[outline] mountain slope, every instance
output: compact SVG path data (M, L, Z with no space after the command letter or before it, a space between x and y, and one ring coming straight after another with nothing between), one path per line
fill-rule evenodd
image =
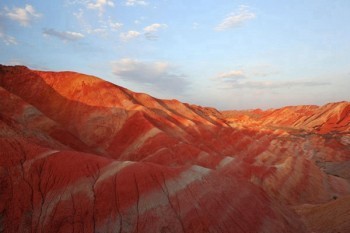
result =
M71 72L52 72L34 71L22 66L0 66L0 215L0 232L65 232L69 231L90 232L308 232L307 227L314 229L311 217L302 211L304 204L321 205L333 202L334 198L350 196L350 187L348 176L350 155L349 114L349 102L329 104L321 107L314 106L290 107L269 111L221 112L214 109L181 103L176 100L160 100L145 94L133 92L95 77ZM342 173L334 173L334 164L342 167ZM332 210L325 209L329 215ZM348 220L347 216L339 219Z
M224 117L229 120L234 120L238 118L246 122L257 123L260 125L280 127L286 127L290 129L313 131L321 134L325 134L331 132L345 133L350 131L350 103L345 101L337 103L330 103L323 106L290 106L278 109L272 109L264 111L259 110L243 111L227 111L223 112Z

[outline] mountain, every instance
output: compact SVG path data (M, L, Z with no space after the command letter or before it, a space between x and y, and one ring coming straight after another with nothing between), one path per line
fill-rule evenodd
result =
M0 66L0 232L338 232L348 232L350 228L350 143L350 102L333 103L322 106L292 106L279 109L236 111L219 111L215 109L182 103L176 100L163 100L141 93L136 93L98 78L73 72L51 72L31 70L23 66Z

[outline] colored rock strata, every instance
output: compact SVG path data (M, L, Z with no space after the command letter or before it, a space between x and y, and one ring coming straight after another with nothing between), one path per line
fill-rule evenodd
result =
M145 94L137 93L95 77L71 72L52 72L34 71L22 66L0 66L0 232L251 232L350 232L350 210L349 201L350 193L350 102L333 103L322 106L300 106L269 110L229 111L221 112L215 109L182 103L176 100L161 100Z

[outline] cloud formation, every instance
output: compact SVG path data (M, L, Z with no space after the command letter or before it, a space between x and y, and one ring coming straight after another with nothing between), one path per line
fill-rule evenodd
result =
M118 31L123 25L124 24L114 21L113 21L110 19L106 20L103 20L99 21L99 26L94 28L90 24L86 23L85 24L85 32L89 34L98 34L102 36L104 36L111 32Z
M166 29L168 26L165 24L164 24L155 23L148 26L144 27L143 32L144 30L144 34L146 38L147 39L152 40L156 40L158 37L156 33L161 29Z
M250 11L249 10L247 6L241 5L238 10L231 13L218 25L215 28L216 31L223 31L228 29L237 27L241 25L245 22L249 20L253 19L256 17L255 13L254 13Z
M74 12L73 15L76 19L80 25L82 30L85 32L83 33L92 34L97 34L103 36L104 36L111 32L118 31L123 25L122 23L115 21L110 17L106 19L105 19L101 17L98 21L94 21L95 26L93 26L86 16L87 15L84 10L80 8L78 11Z
M11 10L7 7L4 8L5 12L5 15L7 18L17 22L21 25L23 26L27 26L31 24L34 19L42 17L41 16L41 14L36 11L32 5L27 4L26 6L22 8L18 7L15 7Z
M18 43L15 37L5 34L6 33L2 31L0 27L0 39L7 45L17 45Z
M119 30L123 25L123 24L119 22L114 21L113 22L110 18L107 23L108 27L113 31Z
M114 7L114 2L111 0L96 0L96 2L88 2L87 4L87 8L90 9L98 10L101 16L102 12L103 13L106 6L113 7Z
M147 2L143 0L126 0L125 4L126 6L130 6L143 5L143 6L148 5L148 2Z
M169 63L160 61L156 62L145 62L133 59L127 58L112 62L113 74L125 81L149 85L157 91L168 92L177 94L182 93L186 90L189 85L189 83L184 74L177 74L169 64Z
M78 32L64 31L58 31L54 29L48 28L50 29L43 29L43 34L46 36L50 36L55 37L66 42L67 41L76 41L80 39L84 38L84 35Z
M282 88L303 87L310 87L330 85L332 83L326 82L304 81L287 81L283 82L275 81L256 81L249 78L246 73L242 70L233 70L231 71L222 73L216 76L215 80L221 84L221 88L226 89L240 89L244 88L249 89L275 89Z
M164 29L167 28L167 25L165 24L153 23L155 24L152 24L148 26L146 26L143 30L147 33L156 32L160 29Z
M142 32L131 30L127 32L120 33L119 37L121 41L126 42L141 36L143 34L147 40L156 40L158 37L157 33L159 30L167 28L167 25L165 24L155 23L153 24L152 24L143 28L143 32Z
M313 87L330 85L331 83L327 82L323 82L305 81L292 81L282 82L262 81L244 81L246 82L242 82L230 83L232 84L226 87L227 88L234 88L239 89L243 88L252 89L274 89L282 88L303 87Z
M232 70L232 71L221 73L217 76L217 78L224 79L235 79L233 80L244 78L246 77L243 71L241 70Z
M6 25L4 23L5 19L3 15L0 12L0 40L7 45L17 45L18 43L15 37L8 35L6 31Z
M6 44L7 45L14 45L18 44L18 43L15 37L11 36L7 34L6 33L4 25L2 23L2 16L0 13L0 40Z
M120 37L119 35L121 41L126 42L136 38L140 36L141 34L140 32L131 30L127 32L120 33Z

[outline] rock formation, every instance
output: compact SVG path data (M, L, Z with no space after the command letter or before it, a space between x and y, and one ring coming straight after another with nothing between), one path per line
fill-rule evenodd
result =
M333 103L322 106L295 106L269 110L229 111L221 112L215 109L182 103L176 100L161 100L142 93L137 93L95 77L71 72L52 72L34 71L22 66L0 66L0 232L247 232L349 232L350 208L348 204L350 195L350 102Z

